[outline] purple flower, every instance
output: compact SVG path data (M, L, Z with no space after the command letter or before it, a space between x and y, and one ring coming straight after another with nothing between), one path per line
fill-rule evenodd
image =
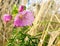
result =
M2 20L5 22L9 22L12 18L12 16L8 14L4 14Z
M19 7L18 11L21 12L25 10L26 8L26 7L22 5L20 6Z
M14 21L14 25L15 27L28 26L32 25L33 21L34 21L34 17L32 12L28 11L22 11L24 12L20 12L15 18Z

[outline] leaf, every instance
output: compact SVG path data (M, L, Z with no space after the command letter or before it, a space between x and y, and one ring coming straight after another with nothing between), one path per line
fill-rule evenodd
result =
M12 43L8 43L8 45L6 46L16 46Z
M17 28L13 28L12 35L15 35L17 31Z
M18 12L18 6L17 8L16 4L14 4L12 10L12 15L15 16L16 16L16 15Z
M47 46L50 36L48 33L47 36L46 36L44 41L43 46Z

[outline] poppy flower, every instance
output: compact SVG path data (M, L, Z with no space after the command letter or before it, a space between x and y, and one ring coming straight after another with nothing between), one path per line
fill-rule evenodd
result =
M21 13L17 14L14 20L14 26L16 27L27 26L32 25L33 21L34 21L34 17L32 12L30 11L22 11L24 12L19 12Z
M5 22L9 22L12 18L12 16L8 14L4 14L2 20Z

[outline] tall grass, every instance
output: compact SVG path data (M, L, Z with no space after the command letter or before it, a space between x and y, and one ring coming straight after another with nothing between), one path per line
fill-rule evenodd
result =
M37 37L38 40L39 41L36 46L60 46L60 13L58 13L58 9L59 9L60 5L57 6L56 3L54 2L54 0L47 0L47 2L42 2L41 5L39 5L38 3L35 4L35 11L34 12L35 19L32 26L28 30L26 34L31 35L29 36L29 39L30 37ZM18 7L21 3L20 0L16 0L15 2L14 0L2 0L2 1L0 1L0 46L5 46L5 44L7 44L9 38L10 39L10 37L12 37L12 32L13 30L12 30L12 25L10 25L9 26L4 23L3 23L1 19L3 14L8 13L11 14L11 10L14 4L17 4ZM25 3L24 4L26 4L26 2L24 1ZM18 28L18 30L21 28ZM22 29L22 30L25 30L25 29ZM34 45L31 45L31 46L34 46ZM14 35L15 36L16 34ZM30 43L33 44L33 43ZM32 5L34 5L32 4ZM39 7L39 6L41 6ZM27 1L27 0L26 1ZM57 0L58 1L58 0ZM38 6L39 5L39 6ZM31 7L32 8L32 7ZM18 31L17 31L18 32ZM25 32L24 33L25 33ZM25 34L24 34L25 35ZM31 38L32 39L32 38ZM23 45L24 46L24 45Z

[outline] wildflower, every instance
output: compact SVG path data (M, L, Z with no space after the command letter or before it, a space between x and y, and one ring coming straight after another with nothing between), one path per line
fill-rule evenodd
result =
M12 18L12 16L8 14L4 14L2 20L5 22L9 22Z
M28 11L25 11L21 12L15 17L14 24L15 27L27 26L32 25L33 21L34 21L34 17L32 12Z
M25 10L26 8L26 7L22 5L20 6L19 7L18 11L21 12Z

